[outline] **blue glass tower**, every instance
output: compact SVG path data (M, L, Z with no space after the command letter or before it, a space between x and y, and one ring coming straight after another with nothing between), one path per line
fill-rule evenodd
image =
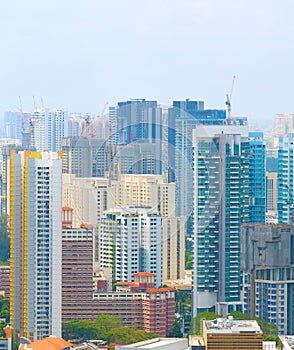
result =
M294 202L293 198L294 192L294 135L289 134L288 136L284 137L280 137L279 143L278 158L278 222L287 224L292 223L294 218L293 214Z
M262 132L249 132L248 136L249 138L250 152L251 156L250 161L250 203L249 210L250 208L249 221L252 223L265 223L266 211L266 147Z
M222 125L226 124L226 111L217 109L204 109L204 101L191 101L187 99L183 101L174 101L173 106L169 109L168 118L168 138L169 158L171 173L172 175L170 180L176 182L176 215L188 217L191 215L193 205L192 188L193 177L192 164L192 130L198 125Z
M250 159L250 147L247 135L247 128L242 126L227 125L219 126L198 126L193 132L193 152L194 160L193 164L194 176L194 209L193 213L194 235L193 315L200 311L212 311L215 307L218 312L224 315L233 310L241 308L240 236L241 224L249 221L249 193L250 181L249 177Z

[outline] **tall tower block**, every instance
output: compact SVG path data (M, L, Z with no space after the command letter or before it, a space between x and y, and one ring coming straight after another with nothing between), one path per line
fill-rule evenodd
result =
M36 152L24 151L18 152L12 151L10 162L10 178L9 187L10 201L9 205L10 211L11 265L10 321L14 331L14 337L24 336L34 340L40 339L51 334L61 337L61 217L62 206L61 201L61 179L62 167L60 155L54 152Z

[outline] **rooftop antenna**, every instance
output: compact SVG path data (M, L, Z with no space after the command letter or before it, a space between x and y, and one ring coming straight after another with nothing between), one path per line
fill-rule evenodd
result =
M231 101L232 95L235 79L236 78L234 74L232 81L231 89L230 94L228 94L226 95L227 99L225 103L227 107L227 124L230 125L231 125Z
M33 101L34 109L36 109L36 105L35 96L33 96Z

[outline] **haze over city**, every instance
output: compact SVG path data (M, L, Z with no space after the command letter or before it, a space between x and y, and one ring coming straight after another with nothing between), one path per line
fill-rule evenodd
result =
M292 18L294 3L290 0L279 1L275 0L245 1L192 0L108 1L87 0L83 1L32 0L22 1L2 2L0 15L1 43L1 98L0 111L19 109L19 96L21 96L24 111L33 109L33 95L37 106L41 106L41 95L46 107L64 107L71 111L99 113L107 100L111 104L130 98L157 99L161 104L170 105L174 99L188 98L205 100L207 108L224 108L225 96L231 90L232 76L237 75L232 98L232 114L249 117L250 121L272 119L276 113L291 113L293 109L292 97L293 63L293 44L294 26Z
M1 5L0 102L0 350L124 350L141 349L198 350L223 349L271 350L294 349L294 106L292 94L294 51L294 0L136 0L13 0Z

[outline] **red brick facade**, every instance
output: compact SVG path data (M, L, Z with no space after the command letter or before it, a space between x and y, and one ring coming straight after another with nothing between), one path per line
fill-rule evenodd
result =
M92 230L82 229L69 229L63 230L62 253L62 322L66 322L75 319L93 319L93 313L92 302L93 296L93 237Z
M136 282L121 282L117 283L117 292L100 291L104 284L107 287L106 283L95 284L99 291L93 292L93 238L92 229L73 229L69 228L63 230L62 255L62 322L66 322L74 319L87 319L93 321L100 314L110 314L119 317L128 327L135 327L150 332L154 332L164 337L169 335L175 316L175 290L171 288L164 288L158 289L154 288L154 279L155 275L149 272L140 272L134 275Z

